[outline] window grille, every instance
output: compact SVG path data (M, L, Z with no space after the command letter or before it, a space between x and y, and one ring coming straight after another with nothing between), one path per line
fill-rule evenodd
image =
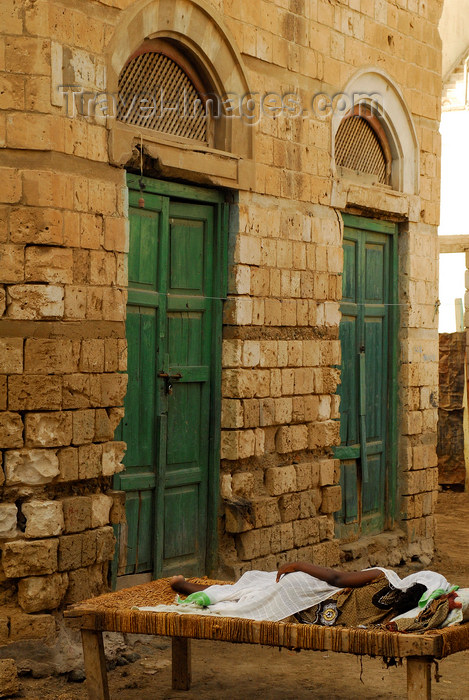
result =
M365 118L355 115L344 118L339 126L335 141L335 156L336 164L345 168L363 173L375 175L380 183L387 184L388 180L387 173L387 163L384 151L377 134Z
M117 115L119 120L128 124L198 141L207 142L207 119L203 101L192 81L180 66L168 56L159 52L149 51L138 55L126 64L119 78L119 101Z

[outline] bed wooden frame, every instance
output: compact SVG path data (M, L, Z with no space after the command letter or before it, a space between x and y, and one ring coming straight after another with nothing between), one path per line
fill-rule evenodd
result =
M384 658L407 659L407 700L431 700L431 671L432 661L469 648L469 624L458 625L442 630L432 630L422 634L389 632L385 631L272 622L262 622L232 618L172 613L158 613L133 610L133 606L143 606L172 603L175 595L170 588L168 578L155 581L101 596L78 603L64 613L68 625L81 630L89 700L110 700L102 633L108 631L172 637L172 688L178 690L189 690L191 681L190 638L253 644L300 650L330 651ZM193 578L188 580L208 585L224 582Z

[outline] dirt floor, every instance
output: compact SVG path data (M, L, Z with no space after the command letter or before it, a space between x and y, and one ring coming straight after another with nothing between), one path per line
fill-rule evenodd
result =
M137 660L109 671L111 698L122 700L157 700L183 698L187 700L218 700L224 696L234 700L248 700L258 698L265 700L310 700L382 700L387 699L400 700L406 698L406 672L405 665L387 669L380 660L319 652L293 652L252 646L196 641L192 642L192 659L193 679L192 688L189 692L171 691L170 643L166 640L143 637L132 644L132 651L140 655ZM429 567L442 573L453 583L469 587L469 493L442 492L439 499L437 519L437 551L433 562ZM440 683L433 682L432 699L437 700L469 700L469 652L464 652L439 662ZM23 677L20 697L30 700L87 700L86 683L68 683L66 677L38 679ZM118 663L126 662L122 657Z

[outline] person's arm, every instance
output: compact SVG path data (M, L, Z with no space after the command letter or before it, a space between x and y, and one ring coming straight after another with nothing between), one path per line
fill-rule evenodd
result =
M278 569L276 582L280 581L281 576L292 572L299 571L306 573L338 588L360 587L373 580L381 573L379 569L373 569L357 572L348 572L320 566L301 561L283 565Z

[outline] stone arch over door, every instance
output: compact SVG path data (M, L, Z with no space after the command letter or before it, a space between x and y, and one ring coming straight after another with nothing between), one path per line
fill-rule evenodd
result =
M349 97L353 107L359 104L363 104L371 108L376 115L384 131L391 150L392 161L391 172L391 188L408 195L418 194L419 160L419 152L417 136L413 120L404 98L398 86L386 73L376 68L367 68L359 71L349 80L342 92ZM334 147L335 137L340 124L345 115L337 110L332 116L332 149L333 171L335 173Z
M107 92L117 95L119 76L125 63L146 40L165 39L175 42L192 60L195 67L200 66L212 90L220 96L242 96L250 93L248 83L241 56L234 39L219 13L203 0L140 0L125 11L107 48ZM199 173L199 182L249 189L253 176L253 129L244 119L223 115L218 130L223 136L217 139L216 148L201 149L197 144L197 153L188 154L193 149L190 144L179 144L164 138L164 134L153 133L149 130L131 128L113 119L111 126L110 160L113 164L123 166L129 161L133 149L142 139L147 152L168 167L167 175L181 176L181 170L192 171L194 183Z

